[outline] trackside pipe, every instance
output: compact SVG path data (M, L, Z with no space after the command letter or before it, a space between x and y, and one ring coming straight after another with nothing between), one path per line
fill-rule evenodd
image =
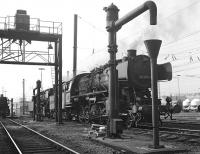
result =
M149 40L145 40L144 42L148 52L150 58L151 70L151 85L152 103L152 117L153 135L153 145L149 147L152 147L156 149L165 147L160 145L159 144L159 108L158 110L159 106L158 96L157 85L158 78L157 73L158 75L157 66L157 59L159 52L162 41L160 40L153 39Z

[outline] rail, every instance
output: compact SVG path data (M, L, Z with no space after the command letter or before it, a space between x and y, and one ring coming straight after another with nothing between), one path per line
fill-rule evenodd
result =
M9 137L9 138L12 142L14 146L18 152L20 154L22 154L21 150L19 148L10 134L6 128L0 120L0 122L1 124L4 129Z
M159 128L160 132L172 134L181 135L195 137L200 137L200 130L187 129L179 128L165 127L161 127ZM138 127L139 129L148 130L152 130L152 126L146 125L140 125L139 123Z
M13 121L11 122L15 123L29 130L42 137L43 138L44 138L49 141L55 144L60 147L61 147L65 150L71 153L72 154L81 154L63 145L58 142L51 139L47 137L32 129L17 122L10 119L8 120Z

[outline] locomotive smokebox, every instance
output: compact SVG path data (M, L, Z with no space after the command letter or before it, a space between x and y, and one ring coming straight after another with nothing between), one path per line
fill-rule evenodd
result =
M133 58L136 57L136 53L137 51L133 49L129 49L128 51L127 49L127 55L129 58Z
M149 40L145 40L144 42L148 52L149 56L154 59L157 59L160 48L162 41L157 39L153 39Z

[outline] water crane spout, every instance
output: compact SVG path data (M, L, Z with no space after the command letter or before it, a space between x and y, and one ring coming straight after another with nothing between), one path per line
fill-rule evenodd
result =
M149 40L145 40L144 42L147 49L148 53L150 57L155 59L156 58L158 57L159 52L162 41L157 39L153 39Z

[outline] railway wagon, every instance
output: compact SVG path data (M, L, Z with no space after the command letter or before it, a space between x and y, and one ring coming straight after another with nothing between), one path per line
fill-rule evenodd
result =
M109 83L109 63L94 69L88 73L83 73L76 76L69 81L63 83L63 105L62 103L63 117L66 119L75 119L80 121L89 122L95 122L97 121L101 123L105 122L105 120L109 112L109 101L108 99L109 91L108 87ZM148 120L151 121L151 81L150 58L146 55L136 55L136 50L128 50L128 56L123 58L116 61L117 65L116 65L118 77L117 94L118 92L119 99L117 99L119 105L118 108L121 116L124 121L136 121L135 116L132 116L133 107L136 107L137 111L135 112L140 112L143 117L138 119ZM172 78L172 68L170 63L166 63L164 64L160 64L157 66L158 70L158 81L171 80ZM50 103L54 103L53 101Z

